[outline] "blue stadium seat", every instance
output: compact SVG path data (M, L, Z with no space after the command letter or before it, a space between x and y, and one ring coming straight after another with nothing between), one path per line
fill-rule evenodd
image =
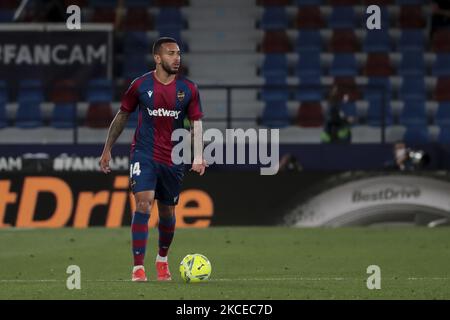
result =
M19 83L19 90L18 94L19 98L22 97L26 97L27 99L41 102L45 100L43 88L42 81L33 79L29 79L27 80L21 80Z
M400 38L398 44L398 49L401 51L407 51L411 50L424 52L425 42L425 37L422 29L403 29L401 32Z
M355 76L358 74L356 58L355 58L354 54L341 53L335 54L330 68L330 75L336 77Z
M137 54L147 54L151 53L150 41L149 40L146 32L135 31L137 32L128 32L124 33L124 40L123 44L124 48L124 55Z
M54 107L52 116L51 121L51 126L57 128L73 128L75 124L76 114L76 103L56 103Z
M424 56L422 52L418 51L405 51L403 53L398 72L402 76L425 76L425 67Z
M426 111L425 100L404 100L404 105L402 111L400 115L400 124L408 126L414 125L416 126L418 125L425 126L428 124L428 120Z
M365 91L365 99L369 99L374 98L382 99L383 94L383 92L386 99L389 101L392 95L392 89L389 77L370 77L368 81L368 84L364 91Z
M262 76L267 77L287 77L288 73L288 69L287 58L285 54L265 54L263 65L261 70Z
M303 85L300 85L296 91L295 95L295 99L298 101L304 102L313 101L321 101L323 98L322 86L310 82L308 83L303 83Z
M178 41L177 42L179 46L181 51L184 52L188 51L188 45L183 41L181 37L181 33L180 29L168 28L158 28L159 36L162 37L169 37L173 38Z
M266 86L264 86L262 90L261 95L262 100L267 102L278 101L285 101L289 100L289 89L282 87L288 84L285 77L270 77L265 79Z
M383 29L379 30L367 30L366 35L363 46L364 47L364 51L369 52L387 52L391 51L391 47L389 34L387 29Z
M297 68L297 75L300 77L309 77L320 76L322 72L321 73L320 55L320 51L311 51L309 52L305 52L300 54L298 63Z
M0 93L0 128L3 128L7 126L8 125L6 109L6 95L1 95Z
M343 103L341 105L341 110L344 114L344 115L348 117L352 117L356 118L358 117L357 110L355 102L351 101L347 101L349 102Z
M438 142L442 144L450 145L450 127L448 126L441 126L440 129L438 137Z
M440 126L445 126L450 127L450 102L441 102L438 107L437 111L436 111L434 123Z
M390 26L390 18L388 8L389 7L380 5L381 13L381 26L382 30L384 28L388 29ZM367 21L371 14L366 13L366 10L364 10L363 13L360 18L361 18L360 23L365 29L366 27ZM377 5L376 1L370 4L372 4ZM365 4L369 5L369 2L366 1Z
M0 10L0 23L8 23L13 22L13 19L15 11L13 10L6 10L2 9L4 10Z
M317 5L318 6L323 4L324 2L324 0L295 0L295 5L300 6L313 6Z
M91 7L95 7L97 8L101 7L106 8L112 8L117 6L117 0L89 0L89 4Z
M433 63L432 70L432 74L435 76L439 77L446 76L450 76L450 53L437 53L435 62Z
M366 121L368 125L375 126L380 126L382 122L383 106L381 99L371 99L367 101L369 105L366 116ZM385 112L384 117L386 126L391 125L394 123L393 119L392 110L388 100L387 100L384 106L385 110L383 111Z
M40 106L40 101L33 98L19 96L18 103L18 108L15 119L15 125L20 128L35 128L43 125L43 121Z
M262 113L261 122L262 125L272 128L281 128L289 126L290 122L291 122L287 106L286 101L272 101L266 103Z
M429 143L430 141L428 127L419 125L420 126L410 126L406 127L406 130L403 138L404 142L408 145L423 144Z
M295 45L295 50L300 53L313 50L316 51L321 51L322 47L322 40L321 35L319 30L299 30Z
M271 6L264 9L263 15L261 21L261 29L266 30L278 30L283 29L283 30L288 28L288 17L285 8L281 6Z
M299 76L300 84L300 85L315 86L321 86L321 75L319 74L313 74L315 75L305 76Z
M151 6L153 1L151 0L126 0L125 3L126 6L129 7L146 7Z
M111 102L113 97L113 90L111 81L106 79L93 79L88 82L87 92L86 99L89 102Z
M400 89L400 98L403 100L407 100L411 99L422 100L426 98L426 91L424 78L419 76L420 77L404 77L403 80L402 85Z
M354 29L356 20L355 18L355 14L354 10L352 6L334 6L333 10L330 15L328 21L328 27L334 29Z
M133 55L127 55L124 60L122 66L122 76L127 79L133 79L138 77L145 73L149 70L149 64L148 64L146 59L146 55L142 54L135 54Z
M156 18L156 26L158 30L165 29L173 29L180 30L184 28L184 22L183 17L181 12L178 8L172 7L161 7L159 13Z

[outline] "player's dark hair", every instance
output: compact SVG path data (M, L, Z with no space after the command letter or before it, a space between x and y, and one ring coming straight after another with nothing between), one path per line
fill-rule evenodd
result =
M168 37L162 37L158 39L157 39L153 45L153 50L152 48L153 55L158 54L160 49L162 45L162 44L167 43L177 43L177 42L174 38Z

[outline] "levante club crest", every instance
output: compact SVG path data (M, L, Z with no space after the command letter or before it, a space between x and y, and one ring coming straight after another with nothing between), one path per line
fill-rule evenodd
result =
M180 102L181 102L183 101L185 97L185 93L182 91L178 91L177 93L177 97Z

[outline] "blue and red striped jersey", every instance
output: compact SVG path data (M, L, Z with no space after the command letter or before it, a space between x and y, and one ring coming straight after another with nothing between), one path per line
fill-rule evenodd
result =
M138 123L135 132L131 148L132 152L138 150L145 153L153 160L170 165L173 165L171 158L171 154L173 146L171 139L172 132L177 129L183 127L185 117L193 121L201 119L203 116L199 94L197 86L193 82L182 76L177 75L174 81L166 85L160 82L155 76L153 70L133 80L123 97L121 103L121 110L130 113L138 109Z

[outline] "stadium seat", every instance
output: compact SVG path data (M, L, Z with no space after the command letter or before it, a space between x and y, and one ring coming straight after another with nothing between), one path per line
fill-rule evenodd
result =
M56 81L51 89L49 96L50 100L55 103L60 103L77 102L80 98L74 81L66 79L67 80L62 80Z
M308 52L305 52L300 55L296 71L298 76L303 78L318 76L320 77L321 73L321 69L320 52L318 51L312 51Z
M115 8L117 5L118 0L89 0L89 4L91 7L98 8L105 8L103 7L110 8Z
M33 97L19 96L18 103L18 108L15 119L15 124L17 127L25 129L30 128L35 128L43 125L43 121L40 106L41 100L37 100Z
M391 26L389 11L387 7L385 6L380 6L381 24L381 28L384 29L388 30ZM360 23L363 28L366 29L366 27L368 19L372 14L373 13L367 13L365 9L360 17ZM374 5L375 3L373 2L369 5ZM371 30L366 30L369 31Z
M320 8L317 6L300 6L297 12L296 20L296 24L297 28L302 29L319 29L324 27L325 23L321 15Z
M156 25L158 30L165 29L176 29L180 30L184 28L184 22L181 11L177 8L167 7L168 8L164 7L160 9L159 13L156 18Z
M425 27L426 23L423 14L423 10L422 6L418 5L406 5L400 7L399 24L400 28L404 29L411 28L421 29Z
M295 96L296 100L300 102L315 101L320 101L323 99L322 88L319 86L314 85L310 84L300 85L295 94Z
M153 0L125 0L125 3L126 7L130 8L131 7L138 7L145 8L150 6L151 5L152 5Z
M113 90L111 81L106 79L93 79L88 82L87 92L86 99L89 102L111 102L113 97Z
M387 29L383 29L379 30L367 30L366 35L363 46L364 47L364 51L369 52L387 52L391 51L391 47L389 34Z
M40 80L31 79L27 80L23 80L19 82L19 91L18 95L20 99L25 97L30 100L37 101L40 103L44 101L45 100L42 82Z
M133 32L128 32L124 33L124 38L123 43L124 53L125 55L136 54L149 54L151 51L150 42L147 36L147 33L142 31L137 31Z
M92 22L97 23L109 23L114 24L116 19L116 12L114 8L106 7L96 7L98 8L94 8L94 10L92 18Z
M360 99L361 98L361 94L359 89L357 85L356 86L355 78L353 77L337 77L334 79L334 83L339 89L339 91L343 98L346 94L349 101L355 101Z
M439 29L434 33L432 41L432 47L433 51L438 52L450 52L450 41L447 39L450 39L450 30L444 29Z
M442 76L446 76L450 77L450 53L445 54L441 54L440 53L436 54L436 59L433 64L432 68L432 72L433 76L442 77Z
M356 119L358 116L357 110L355 102L351 101L349 101L349 102L341 104L341 110L347 118L348 117L352 117Z
M134 7L130 7L132 8L128 8L122 25L122 29L126 31L142 31L154 29L154 22L152 17L149 13L146 8Z
M391 5L395 3L395 0L364 0L364 4L368 6L369 5L375 5L384 6Z
M163 7L167 6L172 7L179 7L184 6L188 3L187 2L186 0L153 0L155 6L159 7Z
M0 94L0 128L3 128L7 126L8 125L6 109L6 95L4 95Z
M386 100L390 100L392 95L392 90L390 80L388 77L369 77L367 86L366 87L364 91L364 98L367 99L382 99L383 94Z
M426 90L425 85L424 78L419 76L420 77L403 77L403 79L399 94L400 94L400 98L403 100L415 99L419 100L427 98L426 97Z
M19 7L21 0L2 0L0 3L0 8L3 9L15 9Z
M181 30L177 28L178 29L170 28L158 28L159 36L162 37L169 37L174 38L177 42L182 52L187 52L189 49L188 44L182 39L181 34Z
M356 76L358 73L356 59L353 54L339 53L340 54L335 54L330 68L330 75L336 77L341 77Z
M360 45L356 36L355 32L352 30L347 30L341 29L343 30L337 29L339 30L333 30L333 32L329 43L328 48L330 52L337 52L341 53L348 52L348 53L352 52L356 52L360 50Z
M113 118L112 108L109 102L94 102L89 104L85 120L85 126L93 128L108 128Z
M396 0L396 4L399 5L419 5L423 4L423 0Z
M0 9L0 23L8 23L13 22L13 19L15 11L13 10L4 9Z
M266 7L264 10L260 26L264 30L280 30L288 28L288 17L285 8L281 6L273 6L269 7Z
M402 54L402 57L398 71L398 74L404 77L407 76L425 76L425 65L424 56L422 52L418 51L407 51Z
M270 77L265 79L267 84L262 88L261 95L262 100L267 102L280 101L285 101L289 100L289 90L290 89L283 87L287 85L286 78L284 77Z
M408 29L406 30L402 30L398 44L398 49L403 52L411 50L423 52L424 51L425 43L425 37L423 31L424 30L416 29Z
M333 8L333 9L329 17L328 22L328 27L332 29L353 29L356 24L355 14L354 10L352 6L337 6Z
M287 106L286 101L271 101L266 103L262 115L261 120L261 124L268 127L273 128L281 128L289 126L291 121L288 110Z
M442 127L441 125L439 132L438 138L438 142L441 144L450 145L450 126L448 126Z
M261 46L262 52L269 53L286 53L292 51L292 47L288 37L286 31L266 31L264 35L263 41Z
M260 6L266 7L281 6L286 6L290 4L290 0L257 0L257 4Z
M390 76L394 73L390 62L389 53L368 53L366 63L364 69L364 75L371 77L385 77Z
M306 51L312 50L321 51L322 49L322 39L320 33L320 31L316 30L302 30L298 32L297 40L295 46L295 51L300 53Z
M425 105L425 100L404 100L404 105L402 111L400 115L400 124L407 126L418 125L425 126L428 124L428 120Z
M282 77L286 78L288 75L288 68L287 59L286 55L282 54L267 54L264 58L263 65L261 71L262 76L267 77Z
M335 6L351 6L358 5L360 4L360 0L329 0L330 5Z
M122 77L130 79L132 79L136 78L140 76L148 70L149 70L150 64L146 62L148 61L146 59L146 55L142 54L136 54L132 55L127 55L124 60L122 66Z
M435 118L434 122L436 125L443 126L450 126L450 101L446 102L440 102L434 118Z
M51 121L51 126L57 128L73 128L75 124L76 116L76 108L77 108L75 103L56 103L54 107L52 116Z
M430 139L429 136L429 132L427 126L410 126L406 128L406 131L403 138L404 142L408 145L424 144L429 143Z
M322 127L324 123L324 116L322 107L319 101L314 102L302 102L298 110L296 122L297 125L303 127Z
M294 3L297 6L318 6L322 5L325 1L326 0L295 0Z
M441 77L437 79L437 83L435 88L434 91L434 99L437 101L450 101L450 76L446 76L448 77Z
M366 123L371 126L379 126L382 124L383 114L383 105L381 99L369 99L368 101L369 105L367 110L366 119ZM384 125L391 125L394 123L393 118L392 110L388 100L387 99L384 105Z

